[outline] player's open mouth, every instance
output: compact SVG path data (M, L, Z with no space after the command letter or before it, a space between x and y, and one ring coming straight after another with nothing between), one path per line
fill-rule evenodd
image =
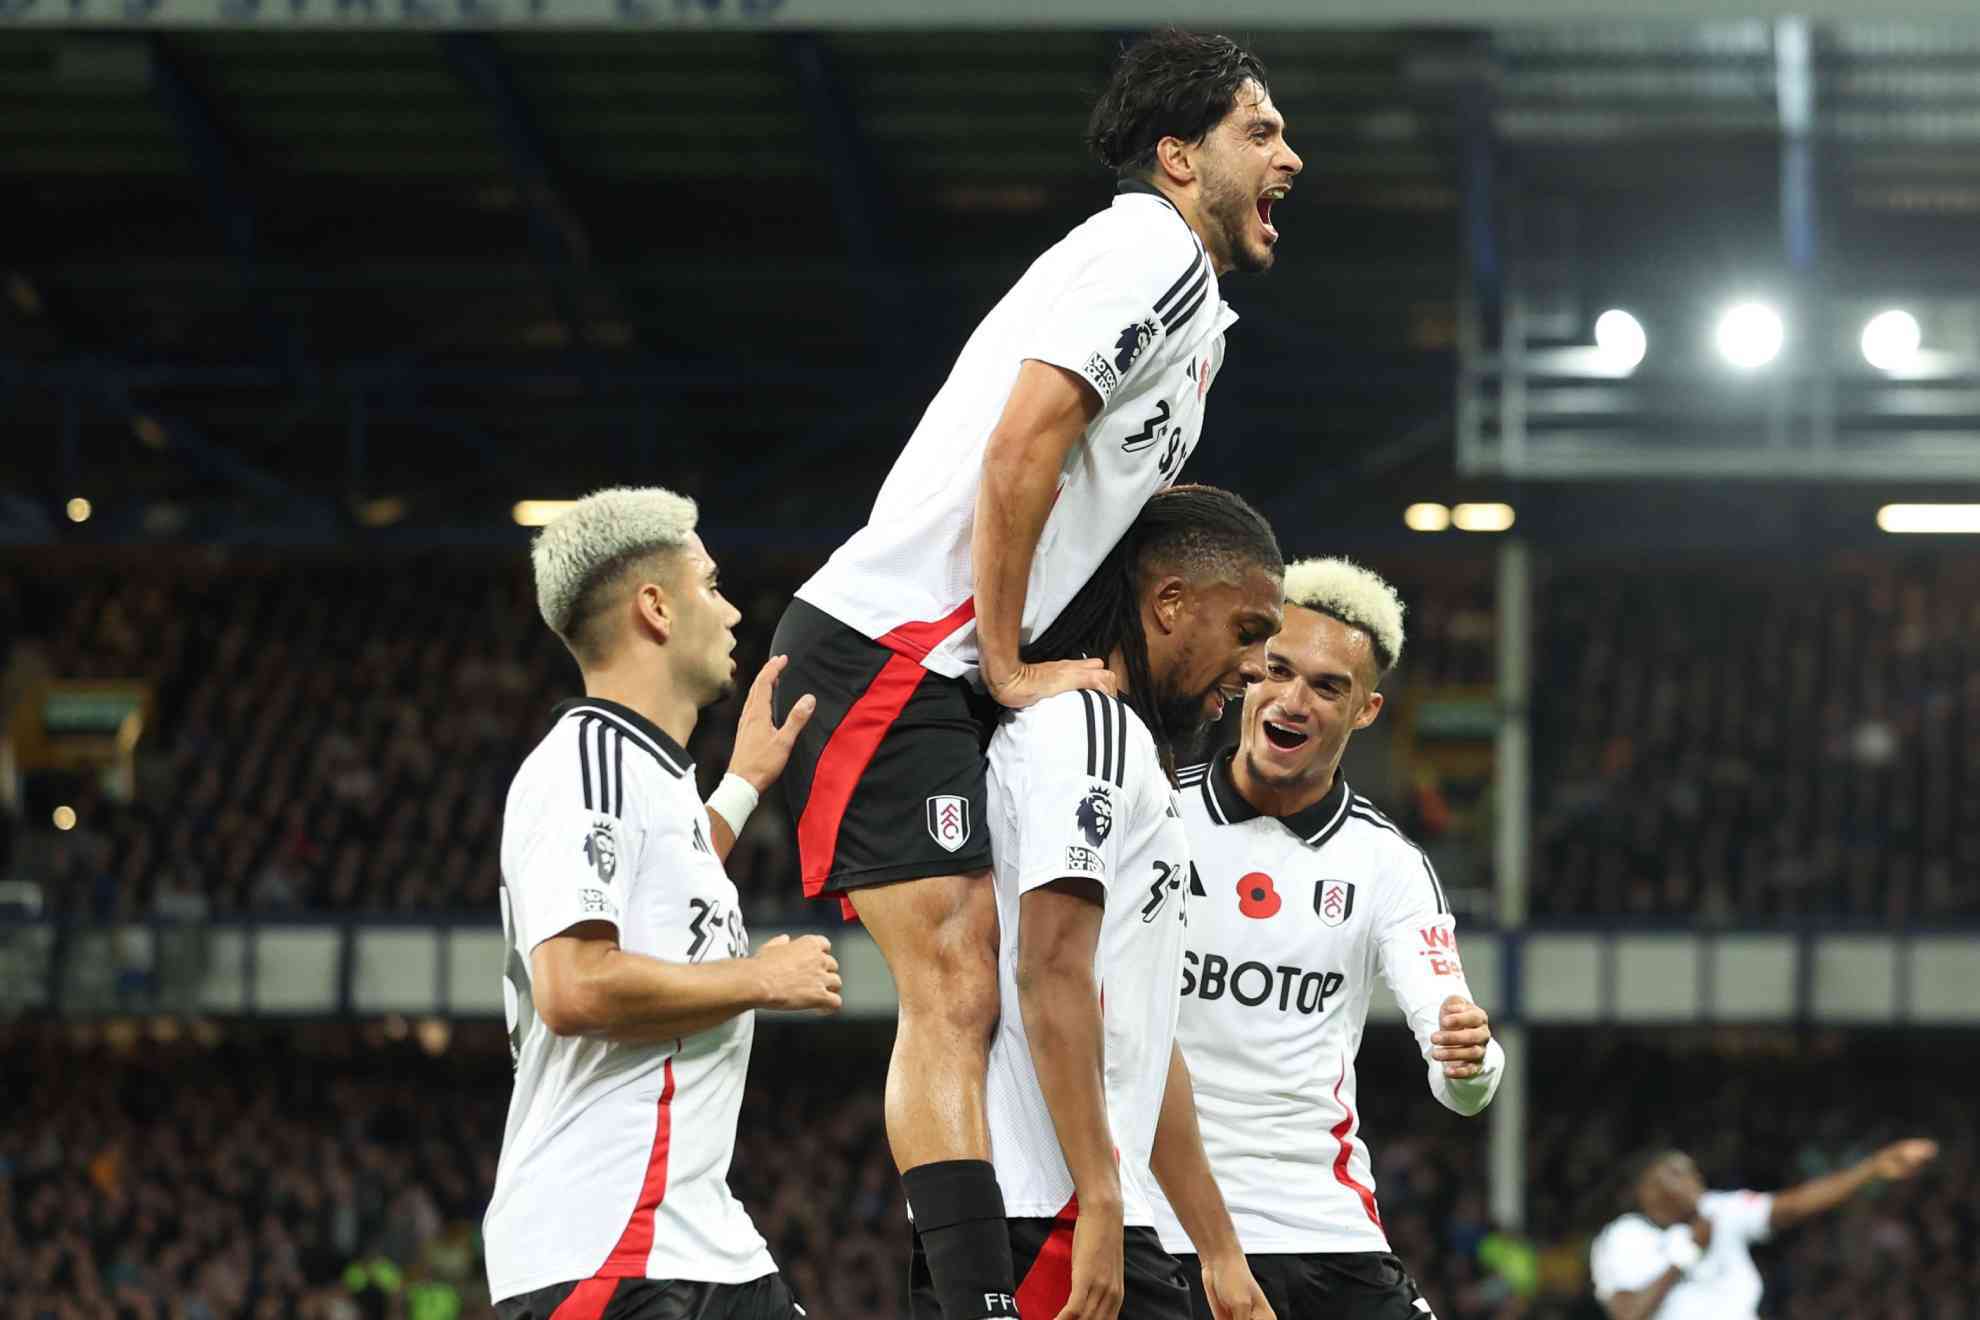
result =
M1283 751L1297 750L1309 740L1310 735L1284 725L1267 720L1263 725L1266 738L1276 748Z
M1271 213L1274 203L1283 199L1289 193L1289 186L1278 185L1266 190L1259 198L1256 204L1256 209L1268 242L1275 244L1279 236L1278 232L1271 222Z

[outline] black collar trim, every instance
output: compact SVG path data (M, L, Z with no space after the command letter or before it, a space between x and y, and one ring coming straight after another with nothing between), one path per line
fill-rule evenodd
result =
M1180 217L1179 208L1156 186L1144 180L1133 178L1118 180L1117 187L1117 195L1146 195L1156 198Z
M1318 847L1333 837L1348 818L1353 796L1345 778L1337 772L1333 788L1317 802L1293 814L1277 818L1281 825L1310 846ZM1233 747L1220 754L1209 766L1202 780L1202 791L1207 809L1213 821L1222 825L1232 825L1260 817L1262 813L1240 794L1234 781L1232 767L1237 749Z
M679 778L693 774L694 764L689 754L663 730L642 714L624 705L607 699L587 696L562 702L552 712L553 724L574 712L582 712L614 725L636 746L649 753L668 771Z

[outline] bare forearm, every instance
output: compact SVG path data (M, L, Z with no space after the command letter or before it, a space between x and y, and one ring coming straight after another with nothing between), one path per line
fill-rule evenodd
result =
M724 816L712 807L704 807L710 829L710 843L718 859L725 862L736 842L736 833Z
M979 488L972 533L972 572L978 645L986 678L1007 676L1018 666L1021 625L1033 558L1056 496L1063 453L1050 437L1037 433L1014 435L1001 430L992 437Z
M1807 1182L1775 1194L1770 1215L1770 1227L1777 1229L1788 1227L1841 1205L1876 1177L1871 1161L1866 1160L1846 1170Z
M703 964L672 963L611 947L585 959L568 973L569 982L552 998L565 1008L549 1025L559 1034L600 1036L616 1040L659 1040L703 1031L759 1006L764 996L757 968L747 959L726 959Z
M1632 1292L1618 1293L1609 1300L1607 1308L1611 1320L1649 1320L1683 1276L1677 1267L1673 1266L1646 1288Z
M1081 1205L1119 1201L1121 1194L1111 1132L1105 1106L1103 1025L1098 993L1090 972L1075 969L1034 971L1020 983L1020 1005L1033 1064Z
M1199 1255L1208 1257L1241 1250L1235 1230L1202 1143L1193 1095L1193 1085L1180 1046L1174 1046L1151 1158L1151 1169Z

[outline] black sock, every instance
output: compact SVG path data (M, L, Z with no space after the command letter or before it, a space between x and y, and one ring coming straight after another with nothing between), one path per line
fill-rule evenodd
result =
M1014 1266L1003 1199L990 1162L979 1160L952 1160L921 1165L905 1172L901 1178L945 1320L997 1320L1017 1317Z

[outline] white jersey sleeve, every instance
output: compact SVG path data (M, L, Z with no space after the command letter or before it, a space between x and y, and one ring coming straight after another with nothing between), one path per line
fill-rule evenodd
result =
M1090 250L1072 278L1058 286L1043 314L1031 321L1019 345L1022 356L1055 365L1082 377L1098 394L1104 406L1132 391L1123 387L1150 373L1153 359L1174 357L1168 330L1188 325L1213 286L1207 255L1185 226L1160 226L1143 247L1127 250L1117 247Z
M1767 1241L1771 1233L1772 1195L1748 1190L1719 1192L1706 1192L1700 1199L1700 1212L1714 1225L1714 1233L1728 1233L1746 1243Z
M1472 999L1458 952L1454 918L1428 857L1405 840L1396 839L1390 849L1388 901L1377 932L1376 951L1380 970L1402 1009L1426 1062L1429 1088L1443 1106L1463 1115L1477 1114L1492 1100L1503 1073L1503 1051L1496 1040L1489 1043L1481 1072L1474 1078L1458 1080L1447 1077L1441 1063L1431 1058L1432 1036L1439 1028L1442 1002L1451 995Z
M1613 1221L1592 1242L1590 1252L1591 1279L1597 1299L1605 1304L1618 1293L1639 1291L1650 1286L1669 1269L1660 1230L1642 1215L1630 1214Z
M582 922L601 921L620 927L629 883L639 870L643 831L604 811L594 811L575 800L575 785L540 781L530 787L523 801L511 803L509 819L523 832L513 853L514 868L505 878L518 950L526 957L540 944Z
M1042 701L1019 717L1029 746L1066 748L1065 754L1032 756L1026 760L1022 790L1011 799L1018 813L1012 869L1020 895L1063 878L1090 878L1106 888L1119 873L1125 830L1115 830L1116 816L1126 816L1130 805L1125 796L1128 730L1122 703L1092 692L1078 692Z

